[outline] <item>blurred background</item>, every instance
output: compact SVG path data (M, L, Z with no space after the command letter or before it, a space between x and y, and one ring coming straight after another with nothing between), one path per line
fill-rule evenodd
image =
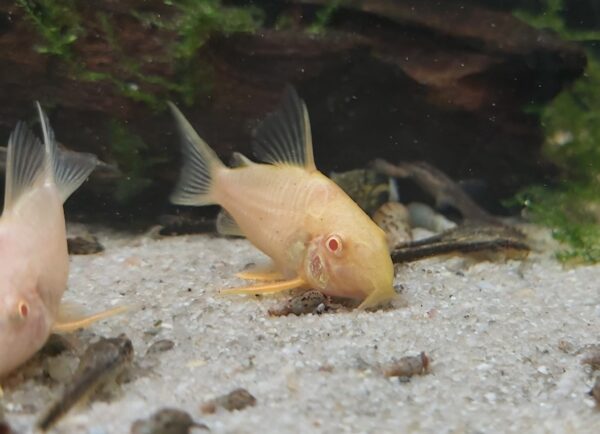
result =
M17 120L36 121L32 102L38 99L47 110L59 141L69 149L94 153L111 167L97 172L67 204L67 219L106 224L136 230L158 223L164 215L213 215L213 209L180 210L168 204L168 197L180 171L179 138L165 101L174 100L203 138L227 161L234 150L250 155L251 133L260 120L279 103L285 85L291 83L306 101L311 119L317 165L325 174L363 168L376 157L392 161L426 161L461 183L485 209L496 214L520 215L552 227L555 237L571 246L562 254L588 262L600 261L600 3L595 0L289 0L226 1L222 0L17 0L0 2L0 139L5 143ZM417 186L400 184L400 199L427 200Z

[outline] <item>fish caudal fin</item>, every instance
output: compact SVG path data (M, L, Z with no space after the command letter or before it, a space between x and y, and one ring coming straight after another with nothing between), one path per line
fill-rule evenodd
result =
M267 116L261 124L255 129L253 148L255 154L261 161L277 165L291 165L303 167L310 171L316 170L314 159L310 124L306 106L297 94L293 87L287 86L281 106L274 112Z
M213 177L215 170L225 167L216 154L196 132L181 112L174 104L169 102L170 107L178 125L181 136L182 144L183 168L177 185L170 197L171 202L178 205L190 205L194 206L216 204L215 200L212 196Z
M47 163L51 169L51 175L56 186L64 202L75 191L79 188L99 163L99 161L95 155L87 153L81 153L64 150L59 149L52 129L46 115L38 101L36 104L43 134L45 154Z

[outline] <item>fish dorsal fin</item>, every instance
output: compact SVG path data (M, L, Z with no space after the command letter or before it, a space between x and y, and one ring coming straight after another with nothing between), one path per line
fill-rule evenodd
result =
M256 164L244 155L238 152L234 152L232 155L231 160L231 167L245 167Z
M54 133L49 123L48 119L39 102L36 102L38 112L44 139L44 147L47 158L52 168L53 176L54 181L64 202L83 183L98 164L100 162L95 155L86 153L79 153L66 150L59 150L57 144Z
M7 149L4 211L11 210L21 195L28 190L43 177L47 177L48 167L46 163L45 153L43 145L25 123L19 122L10 136Z
M255 154L261 161L277 165L293 165L303 167L309 170L316 170L314 159L312 140L309 118L305 104L299 97L293 87L287 86L281 105L277 110L267 116L261 124L255 129L253 148Z
M231 236L245 237L238 225L230 214L223 208L217 216L216 224L216 228L218 233L222 235Z

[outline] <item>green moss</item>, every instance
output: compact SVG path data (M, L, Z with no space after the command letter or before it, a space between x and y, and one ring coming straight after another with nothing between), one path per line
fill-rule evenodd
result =
M330 0L326 5L321 8L316 12L315 19L307 29L308 32L316 34L321 33L325 30L335 12L338 10L343 0Z
M167 161L166 158L151 157L149 154L149 149L146 143L138 135L134 134L123 124L113 119L109 125L111 155L115 160L122 176L118 182L115 191L114 196L117 201L123 203L127 202L147 189L152 185L152 174L159 165Z
M34 47L37 52L68 58L72 56L71 48L73 44L83 32L80 22L80 18L75 9L74 4L75 0L63 0L59 1L49 0L17 0L17 4L24 9L28 17L34 24L42 39L42 43Z
M547 29L555 32L565 39L576 41L596 41L600 39L600 31L573 29L567 27L562 16L565 7L564 0L540 0L540 13L536 13L529 10L521 9L514 11L515 16L532 26L539 29Z
M84 21L77 8L85 0L18 0L18 4L22 7L40 35L43 42L35 47L36 51L57 57L64 61L73 76L83 81L102 81L110 83L117 92L136 101L141 101L155 109L164 109L164 100L174 93L190 105L201 94L208 93L212 79L212 68L209 61L198 56L198 52L210 38L216 35L228 35L239 32L252 32L261 25L263 18L262 10L252 6L238 7L224 6L220 0L173 0L164 2L174 8L173 13L163 15L131 11L130 15L146 27L151 26L175 33L175 43L159 54L162 62L170 63L177 76L171 81L156 75L150 75L144 72L144 62L153 60L136 58L135 53L125 53L120 44L119 35L107 14L99 12L95 15L96 21ZM87 67L76 56L73 50L74 43L92 31L95 38L103 38L110 47L119 69L112 73L93 70Z
M533 220L552 227L555 238L565 243L565 249L557 254L561 260L592 263L600 261L600 78L600 59L588 50L588 65L583 77L559 95L547 106L538 108L545 135L544 153L561 169L561 178L552 186L530 186L517 195L517 199L524 207ZM547 9L538 16L519 15L533 26L553 29L567 39L589 41L593 39L600 41L600 32L582 32L568 29L561 18L562 0L546 0Z

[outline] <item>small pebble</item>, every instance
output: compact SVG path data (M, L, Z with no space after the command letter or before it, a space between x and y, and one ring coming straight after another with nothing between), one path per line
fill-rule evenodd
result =
M50 378L60 383L66 383L72 378L73 374L77 368L78 360L75 356L67 354L60 354L60 355L46 359L46 367L45 369Z
M209 429L206 425L194 421L188 413L177 409L169 408L164 408L156 412L147 419L140 420L136 420L131 427L131 434L186 434L193 428Z
M82 255L95 254L104 251L104 247L103 246L94 235L88 235L84 236L79 236L71 237L67 239L68 252L73 255Z
M387 244L390 251L398 246L410 242L412 238L409 213L405 206L397 202L387 202L380 207L373 215L373 221L385 232Z
M171 350L174 346L174 342L170 340L166 339L162 339L153 343L148 349L146 353L146 355L150 355L165 352Z
M593 370L599 370L600 368L600 350L596 350L594 351L589 353L583 358L581 362L582 364L586 364L591 366Z
M411 377L415 375L424 375L429 372L430 364L430 359L423 351L417 356L406 356L393 363L383 370L386 377Z
M589 393L595 400L598 406L600 407L600 377L597 377L594 385L592 389L591 389Z
M9 425L4 419L4 412L3 407L4 406L0 405L0 434L11 434L11 429Z
M227 394L216 398L206 403L201 407L201 411L208 414L215 413L218 408L223 408L229 411L237 410L241 410L249 406L254 406L256 403L256 398L245 389L241 388L238 388Z
M74 346L68 339L62 335L56 334L51 334L46 342L40 351L43 356L50 357L57 356L66 351L74 351Z

